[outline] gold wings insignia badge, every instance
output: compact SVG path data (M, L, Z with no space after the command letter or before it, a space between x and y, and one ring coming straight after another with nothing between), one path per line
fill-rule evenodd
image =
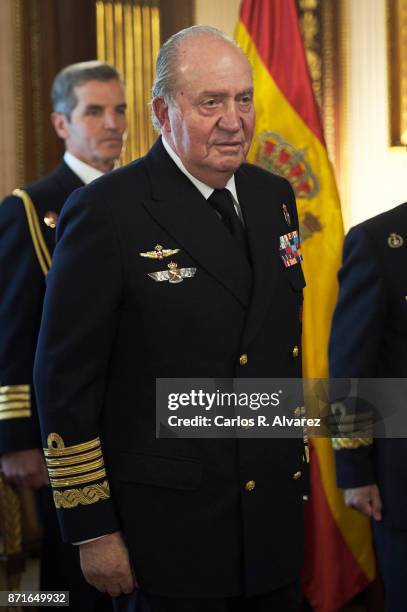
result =
M152 259L158 259L160 260L178 253L181 249L164 249L162 245L157 244L154 249L155 250L140 253L140 256Z

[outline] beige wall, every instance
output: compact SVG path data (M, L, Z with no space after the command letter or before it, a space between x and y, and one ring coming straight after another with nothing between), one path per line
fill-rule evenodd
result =
M15 76L16 64L15 58L16 50L16 19L15 12L16 6L12 0L1 0L0 5L0 81L2 85L2 92L0 96L0 199L18 185L18 180L16 138L16 105L17 105Z
M198 24L210 25L218 28L233 36L234 30L238 17L240 4L240 0L195 0L195 23Z
M348 168L347 205L344 212L346 226L349 227L371 216L393 207L407 199L407 153L405 149L389 147L387 67L386 26L385 0L346 0L348 4L349 67L347 133L348 147L346 159Z

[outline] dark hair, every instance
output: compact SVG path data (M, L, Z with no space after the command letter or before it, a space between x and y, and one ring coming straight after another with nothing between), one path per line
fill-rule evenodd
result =
M91 80L102 81L121 80L121 76L114 66L107 63L95 60L72 64L64 68L58 73L53 82L51 93L53 108L55 112L62 113L69 118L78 101L74 91L75 87L86 83Z

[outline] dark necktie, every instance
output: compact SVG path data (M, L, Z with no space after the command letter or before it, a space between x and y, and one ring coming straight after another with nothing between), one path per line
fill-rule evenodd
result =
M246 256L249 257L248 245L246 232L244 227L236 212L230 191L226 189L215 189L209 198L208 201L219 214L224 224L241 246Z

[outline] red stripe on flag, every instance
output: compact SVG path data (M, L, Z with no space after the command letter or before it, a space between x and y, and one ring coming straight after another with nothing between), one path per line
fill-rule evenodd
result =
M298 21L294 0L242 0L240 19L245 26L255 45L259 54L272 77L291 105L321 142L325 144L319 112L314 97Z
M305 507L305 551L313 549L313 555L307 555L307 561L303 570L302 579L303 590L315 612L334 612L350 601L355 595L368 586L369 580L364 574L344 539L328 505L324 492L317 454L311 447L312 457L310 464L310 472L312 487L311 496Z

